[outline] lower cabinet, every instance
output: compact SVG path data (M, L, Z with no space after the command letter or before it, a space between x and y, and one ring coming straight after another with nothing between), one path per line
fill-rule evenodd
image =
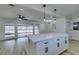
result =
M64 50L68 49L68 42L69 44L68 39L67 37L61 37L57 39L56 40L56 50L55 54L59 54L63 52Z
M49 40L38 42L36 45L37 49L36 47L37 54L47 55L52 54L56 53L55 52L54 50L56 49L54 45L55 45L55 40L53 40L49 39ZM52 46L53 46L53 47L52 48Z

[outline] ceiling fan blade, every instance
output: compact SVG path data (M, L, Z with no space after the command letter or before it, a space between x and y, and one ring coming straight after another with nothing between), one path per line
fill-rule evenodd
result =
M30 20L28 19L22 19L25 20Z
M12 4L9 4L9 6L14 7L16 5Z

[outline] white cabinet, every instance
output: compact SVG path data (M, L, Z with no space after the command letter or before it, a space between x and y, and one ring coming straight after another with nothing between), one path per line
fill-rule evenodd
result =
M45 36L44 35L43 36L38 36L38 37L35 36L35 37L29 37L29 54L32 54L32 55L56 55L59 54L65 50L68 49L68 36L65 36L65 35L64 36L63 35L62 36L61 35L55 35L55 36L52 36L52 33L51 36L48 37L47 38L45 37L46 35ZM35 38L36 37L36 38ZM39 39L38 38L39 38ZM36 40L35 40L36 39Z
M50 46L48 45L50 45L50 41L40 41L42 42L38 42L36 45L37 50L36 48L37 54L47 54L51 51L49 51Z
M68 37L64 36L66 37L62 37L63 43L62 41L63 46L63 50L66 49L68 49L69 45Z
M48 54L46 55L50 54L54 54L55 46L54 47L55 41L54 40L48 39L49 40L39 42L36 44L36 48L37 54L41 54L45 55Z
M59 54L65 50L68 49L68 45L69 41L68 43L68 37L67 36L63 36L56 39L56 49L55 54Z

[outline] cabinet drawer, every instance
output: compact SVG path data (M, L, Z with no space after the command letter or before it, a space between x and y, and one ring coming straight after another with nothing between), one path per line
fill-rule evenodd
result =
M39 47L44 46L48 46L50 43L50 41L48 40L44 41L41 41L37 43L37 46L41 46Z
M38 47L37 50L37 54L39 54L43 55L44 54L48 54L50 50L48 49L51 49L47 46L43 46L45 47Z
M37 53L40 54L54 54L54 50L57 49L55 47L56 43L55 45L56 42L53 40L48 40L40 42L37 43L37 47L36 50L37 48Z
M36 43L37 54L38 54L42 55L45 54L43 55L48 54L49 50L49 42L50 44L49 40L45 40L47 41L41 41Z

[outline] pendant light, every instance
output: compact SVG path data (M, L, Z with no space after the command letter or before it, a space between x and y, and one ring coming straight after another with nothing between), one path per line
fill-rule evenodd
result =
M46 19L45 11L46 7L45 3L43 6L44 10L44 16L43 21L49 23L52 21L48 19Z
M57 9L54 9L54 13L53 20L54 18L54 23L56 23L56 13Z
M52 20L51 18L47 19L46 18L45 11L46 7L45 3L43 6L44 10L44 14L43 21L48 23L52 22L56 23L56 13L57 9L55 9L53 10L54 14Z
M45 15L45 11L46 5L45 4L43 5L44 9L44 16L43 20L45 21L46 19Z

